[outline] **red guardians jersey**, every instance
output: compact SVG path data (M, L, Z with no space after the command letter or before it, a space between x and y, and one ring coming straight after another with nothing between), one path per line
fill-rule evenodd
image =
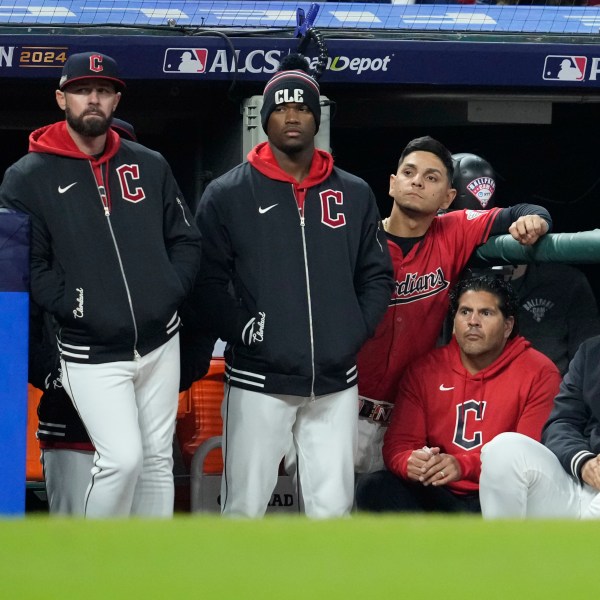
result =
M441 452L452 455L458 460L463 479L448 484L448 488L458 494L478 491L479 485L481 447L499 434L508 431L518 432L540 441L542 428L550 413L561 379L558 370L549 358L532 348L530 343L520 336L508 341L502 354L487 368L474 375L466 371L461 362L459 347L454 337L448 345L433 350L406 368L389 427L384 438L383 455L387 468L397 475L406 478L408 459L413 451L425 447L439 447Z
M358 355L359 393L369 398L394 403L399 380L408 363L434 348L441 331L448 309L448 295L477 246L486 242L495 218L501 208L480 211L466 210L455 211L435 217L423 239L416 243L405 257L396 242L387 239L394 268L395 287L388 308L373 337L365 343Z

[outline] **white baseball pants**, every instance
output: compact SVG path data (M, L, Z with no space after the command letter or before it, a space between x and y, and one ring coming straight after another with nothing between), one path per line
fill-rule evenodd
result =
M512 432L508 432L499 435L482 448L482 469L480 479L480 499L483 517L488 519L505 518L564 518L585 519L600 518L600 492L586 484L582 485L566 472L553 452L540 443L524 435Z
M174 509L174 490L172 444L178 403L179 373L179 340L177 335L162 346L137 360L90 365L61 361L64 387L81 417L96 449L90 482L85 499L85 517L92 518L123 517L132 515L148 517L171 517Z
M49 511L50 515L71 516L84 516L84 501L86 492L91 480L91 472L93 465L94 451L89 451L66 449L42 449L41 456Z
M289 449L291 432L297 456L297 474L299 479L301 499L306 515L313 518L328 518L348 515L352 509L354 492L354 463L357 439L357 406L358 398L356 386L337 393L321 396L312 401L306 397L287 395L270 395L226 386L222 410L224 426L223 437L224 469L221 486L221 503L223 515L257 518L264 515L277 481L279 465Z

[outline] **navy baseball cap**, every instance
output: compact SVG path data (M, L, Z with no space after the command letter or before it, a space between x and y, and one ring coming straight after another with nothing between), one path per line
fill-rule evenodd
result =
M117 63L113 58L98 52L86 52L74 54L69 57L64 65L61 77L59 83L59 89L62 91L69 84L75 81L83 79L103 79L112 82L115 86L115 90L120 91L125 88L125 84L119 75Z

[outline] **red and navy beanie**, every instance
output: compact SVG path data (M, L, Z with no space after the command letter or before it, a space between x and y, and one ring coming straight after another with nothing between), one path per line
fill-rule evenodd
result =
M298 103L305 104L310 110L314 116L317 132L319 128L321 115L320 96L320 88L316 80L307 73L299 69L278 71L267 83L263 93L263 105L261 111L261 121L263 129L267 132L267 124L270 116L277 106L286 103Z

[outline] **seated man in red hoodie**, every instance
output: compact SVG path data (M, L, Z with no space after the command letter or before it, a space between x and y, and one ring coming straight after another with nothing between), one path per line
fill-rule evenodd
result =
M560 375L554 364L519 335L516 320L518 301L510 285L499 278L480 276L460 281L451 294L451 310L454 326L454 337L448 345L435 349L411 364L402 378L390 426L384 437L383 457L388 469L363 476L357 486L357 507L361 510L380 512L397 511L480 512L479 496L480 448L501 432L516 431L538 440L560 383Z

